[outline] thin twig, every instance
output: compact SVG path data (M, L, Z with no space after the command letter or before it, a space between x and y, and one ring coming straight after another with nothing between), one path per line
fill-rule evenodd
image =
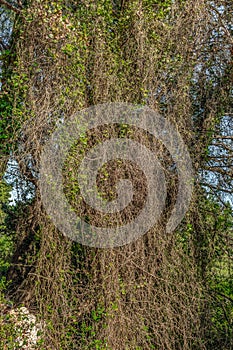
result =
M21 12L21 9L17 8L16 7L12 5L8 2L4 0L0 0L0 5L4 5L4 6L18 14L22 13Z

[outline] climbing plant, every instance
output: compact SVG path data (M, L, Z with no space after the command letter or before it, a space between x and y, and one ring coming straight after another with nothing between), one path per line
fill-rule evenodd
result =
M230 164L223 168L210 161L213 154L212 144L224 139L231 140L231 134L223 135L221 128L223 117L230 114L230 81L232 40L230 36L229 17L220 7L232 7L226 0L222 6L219 1L159 1L143 0L121 1L62 1L32 0L28 2L0 2L4 6L16 14L10 47L3 51L3 60L0 127L2 167L5 171L10 156L17 163L22 180L29 184L31 195L19 203L15 230L14 253L7 274L9 283L8 294L17 303L23 303L36 309L46 322L46 329L43 340L45 349L199 349L210 349L228 346L231 340L231 295L229 278L215 275L218 257L225 258L224 246L231 239L229 206L220 202L216 196L210 199L205 185L212 186L207 176L199 175L205 168L223 175L228 185L231 177ZM176 127L189 149L193 161L195 188L189 212L179 228L170 235L166 234L166 220L174 204L177 191L177 170L170 171L171 157L162 147L160 153L166 175L174 175L169 184L167 205L158 223L145 235L131 244L107 250L83 246L68 239L54 225L43 208L38 183L40 176L40 159L43 148L58 124L69 121L77 111L101 103L121 101L146 106L160 113ZM147 135L126 125L115 125L109 129L105 126L82 136L71 148L64 168L63 179L66 194L76 211L80 210L79 199L80 194L75 172L84 153L94 145L113 136L132 138L148 146ZM102 167L99 179L102 195L111 200L116 194L112 188L122 175L132 177L142 187L141 195L146 195L142 172L119 162ZM86 221L91 220L100 225L100 216L85 211L81 205ZM230 144L221 142L223 148L227 149L232 160ZM216 331L221 329L221 340L217 340ZM209 333L213 335L213 342L208 340ZM20 184L21 192L26 187ZM210 290L214 297L209 299ZM224 338L225 328L228 335Z

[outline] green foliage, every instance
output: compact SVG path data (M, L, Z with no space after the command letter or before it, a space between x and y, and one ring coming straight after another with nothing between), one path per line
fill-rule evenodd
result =
M0 95L0 112L1 116L0 123L0 149L2 154L9 155L12 150L16 146L11 142L14 138L16 133L22 125L24 118L24 106L22 102L22 99L27 89L27 77L25 73L19 74L15 73L11 73L10 77L6 78L6 87Z
M20 336L20 331L14 326L14 322L8 317L0 316L0 348L3 349L12 350L16 349L16 344L17 346L15 339L17 339L18 336Z
M0 280L2 284L4 284L5 278L3 277L10 265L10 263L9 259L12 253L13 249L13 237L12 232L10 232L7 224L9 212L6 210L8 206L10 187L2 180L0 183Z

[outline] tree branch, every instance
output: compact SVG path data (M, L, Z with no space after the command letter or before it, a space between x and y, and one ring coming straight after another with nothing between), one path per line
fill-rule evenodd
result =
M233 150L232 148L227 146L225 143L215 142L211 144L211 146L215 146L221 148L223 148L228 151L232 152Z
M0 5L4 5L4 6L18 14L22 13L21 12L21 9L17 8L16 7L12 5L8 2L4 0L0 0Z
M217 15L220 22L225 33L228 37L230 40L232 44L233 42L232 36L231 34L228 28L227 29L227 25L222 18L222 17L218 10L212 5L210 5L210 7L215 13Z
M208 171L220 173L220 174L228 176L233 176L233 171L231 170L225 170L221 168L223 167L219 166L210 166L206 165L202 167L204 168L203 169ZM224 167L226 167L225 165Z
M215 138L213 139L229 139L233 140L233 136L229 135L217 135L213 137Z
M221 188L220 186L215 186L210 183L206 182L201 182L201 186L202 185L206 186L214 190L215 191L227 193L232 194L233 192L233 190L229 190L225 188Z

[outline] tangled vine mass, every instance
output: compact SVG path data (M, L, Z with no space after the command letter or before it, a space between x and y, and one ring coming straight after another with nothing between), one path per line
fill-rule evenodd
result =
M0 316L0 349L16 349L36 349L181 350L233 350L232 205L233 152L232 145L232 89L233 71L232 2L228 0L169 0L163 1L141 0L87 0L83 1L63 0L0 1L0 64L1 69L0 114L1 159L0 164L0 252L0 300L2 310L6 310L9 302L13 304L13 310L24 311L33 318L31 333L40 331L35 339L26 344L17 330L17 319L9 316L12 311L2 312ZM120 122L104 123L83 131L69 148L62 169L61 181L66 199L75 214L96 228L122 226L136 218L142 210L147 197L157 189L162 194L163 186L149 188L145 169L126 159L110 159L98 170L96 181L98 192L104 203L118 200L121 194L118 186L121 180L131 184L133 202L117 213L100 213L86 203L77 179L83 158L95 147L114 139L137 143L157 156L166 186L166 197L159 218L146 233L132 241L107 248L85 245L63 234L46 210L40 190L42 152L56 130L72 120L73 116L91 107L112 103L123 103L135 106L135 111L146 108L160 115L180 136L190 156L193 187L189 205L179 225L168 233L166 226L178 200L180 172L177 166L181 152L176 153L177 164L166 145L145 129ZM158 207L149 206L151 213L157 213ZM53 211L59 206L54 196ZM47 167L52 163L52 154ZM178 149L175 142L171 147Z

